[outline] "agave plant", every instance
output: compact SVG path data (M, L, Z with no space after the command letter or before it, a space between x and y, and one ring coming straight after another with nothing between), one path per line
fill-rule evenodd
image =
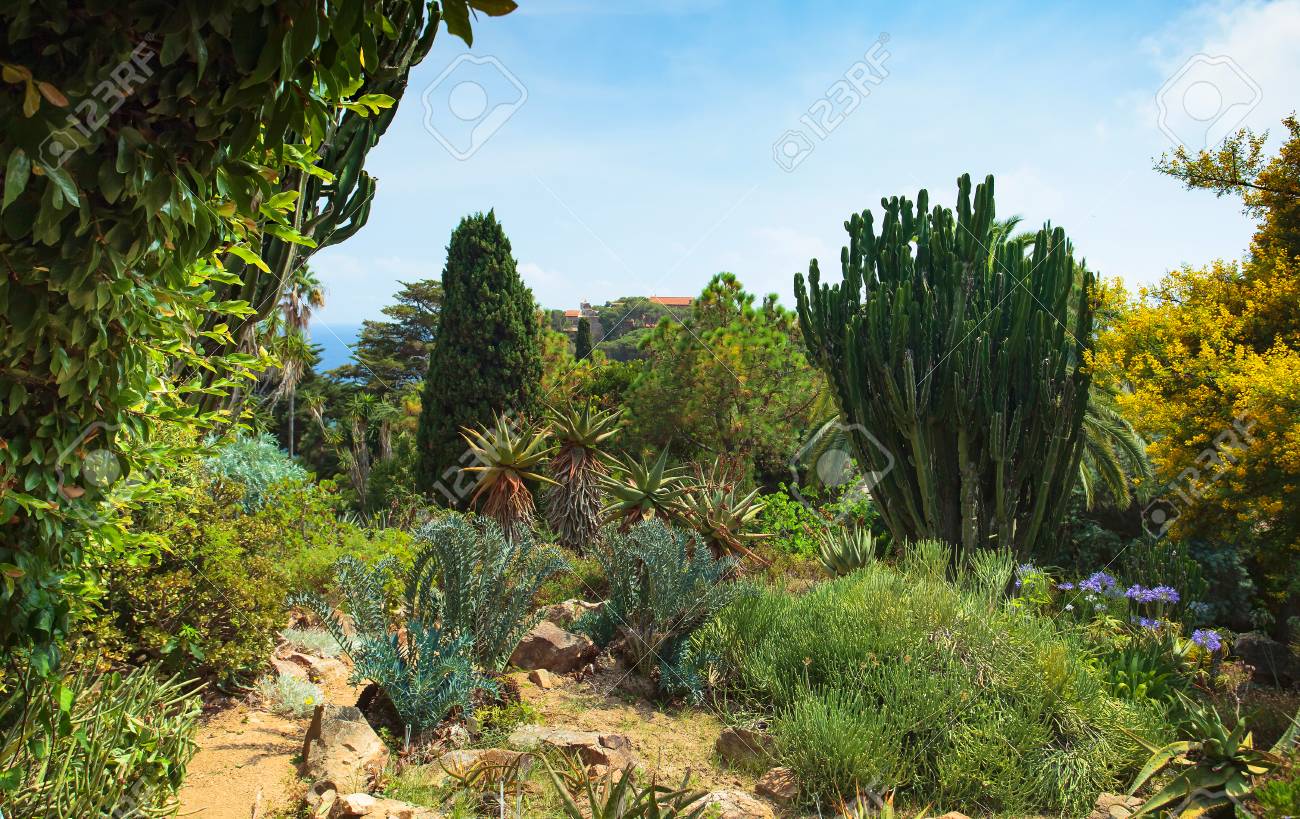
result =
M682 501L688 490L685 470L679 467L667 468L668 451L664 450L653 464L647 460L616 462L617 469L614 475L602 476L601 485L612 496L604 511L605 520L621 520L621 526L625 531L636 522L658 516L671 520L679 518L683 510Z
M818 556L825 569L834 576L843 576L874 562L877 556L877 539L870 529L863 527L839 527L820 535L818 547Z
M528 482L553 483L539 469L554 449L546 443L546 429L528 426L506 415L498 415L492 428L478 430L463 427L462 434L475 457L476 465L465 467L465 471L480 473L471 503L480 503L481 513L495 520L509 537L528 527L535 517L535 504Z
M603 496L600 480L608 474L607 459L599 447L617 432L619 413L615 411L600 411L587 404L584 409L551 410L551 426L558 443L558 450L550 464L550 476L554 482L548 493L546 507L548 524L556 534L560 543L581 553L586 546L599 538Z
M743 554L761 563L766 563L749 549L748 544L768 535L751 531L753 523L764 507L757 489L745 494L741 493L738 483L717 460L709 471L697 468L695 485L683 496L681 519L699 532L715 555Z
M1251 793L1253 777L1264 775L1284 763L1283 753L1296 743L1298 724L1296 720L1269 751L1254 748L1252 736L1243 718L1230 731L1215 708L1192 703L1184 697L1189 716L1190 733L1198 739L1170 743L1160 748L1134 737L1153 754L1136 777L1128 793L1133 794L1156 775L1173 766L1176 771L1163 787L1141 806L1133 817L1163 815L1170 805L1177 804L1180 815L1202 815L1218 807L1241 801Z
M646 787L637 786L634 766L610 770L597 778L587 777L579 760L568 759L568 768L556 769L548 758L542 758L566 817L573 819L702 819L709 807L703 791L688 791L690 776L689 770L678 789L657 784L653 779ZM577 799L584 796L586 804L580 805Z

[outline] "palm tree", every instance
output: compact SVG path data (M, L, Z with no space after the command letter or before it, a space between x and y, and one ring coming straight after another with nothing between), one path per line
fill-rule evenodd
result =
M1128 420L1122 416L1115 404L1113 395L1093 384L1082 428L1084 443L1079 473L1079 485L1084 494L1086 508L1093 509L1098 499L1098 488L1103 488L1115 507L1126 508L1133 500L1135 483L1139 500L1143 499L1154 477L1154 472L1146 454L1146 443Z

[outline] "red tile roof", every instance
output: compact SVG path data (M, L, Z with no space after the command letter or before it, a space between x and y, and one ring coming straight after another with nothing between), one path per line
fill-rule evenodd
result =
M660 304L666 306L675 306L684 307L691 306L694 300L692 297L658 296L651 296L648 300L653 303Z

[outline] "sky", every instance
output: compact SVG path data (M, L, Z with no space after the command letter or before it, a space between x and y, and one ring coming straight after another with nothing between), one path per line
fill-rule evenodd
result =
M1062 225L1091 268L1134 286L1155 281L1170 268L1241 256L1252 228L1234 200L1188 190L1151 170L1154 160L1180 142L1199 149L1241 125L1278 132L1300 96L1300 0L1236 3L892 3L742 0L519 0L520 8L506 17L477 19L472 49L441 31L427 59L414 70L394 122L366 163L379 185L368 224L354 237L313 257L312 265L327 287L327 306L316 315L313 339L333 347L389 302L400 281L440 276L449 235L464 215L493 208L508 234L520 272L543 308L564 308L631 295L695 295L716 272L733 271L752 293L775 293L792 306L792 276L818 257L826 279L835 280L847 216L879 205L882 197L930 191L932 202L954 205L958 175L995 176L999 215Z

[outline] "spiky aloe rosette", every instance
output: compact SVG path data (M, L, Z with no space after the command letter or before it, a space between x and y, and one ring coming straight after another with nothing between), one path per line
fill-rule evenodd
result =
M552 483L551 479L538 470L554 449L546 443L546 429L531 426L521 419L498 414L492 427L485 429L463 428L462 433L477 463L464 469L478 474L478 481L470 503L479 505L480 512L496 521L509 538L528 528L535 516L535 504L529 482Z
M618 431L619 411L598 411L588 404L582 409L550 410L550 423L558 447L549 467L553 483L547 492L546 505L547 521L561 544L580 553L589 545L599 541L603 500L602 479L608 475L607 457L600 447Z

